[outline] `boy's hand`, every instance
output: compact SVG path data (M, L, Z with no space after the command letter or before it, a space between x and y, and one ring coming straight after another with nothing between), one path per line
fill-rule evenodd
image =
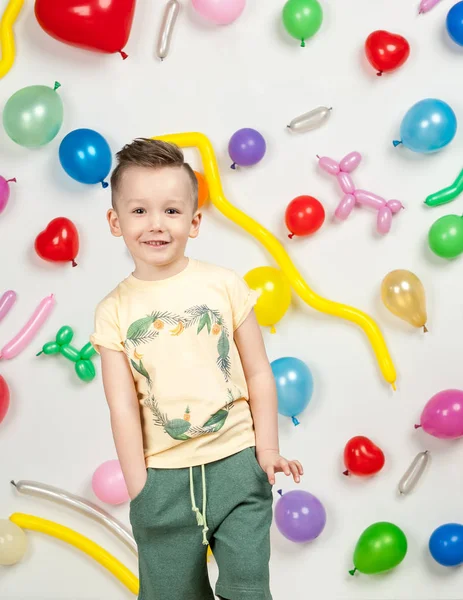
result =
M303 468L299 461L294 460L290 461L287 460L280 455L278 451L272 450L265 450L261 451L257 450L256 453L257 460L263 471L267 474L270 485L275 485L275 473L282 472L287 476L293 476L295 482L300 483L300 478L303 474Z

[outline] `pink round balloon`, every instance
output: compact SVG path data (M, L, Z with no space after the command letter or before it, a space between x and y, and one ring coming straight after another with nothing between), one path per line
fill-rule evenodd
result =
M424 408L421 416L420 425L426 433L441 439L455 439L463 436L463 391L456 389L447 389L433 396L427 403Z
M218 25L226 25L235 21L242 13L246 4L246 0L192 0L192 4L196 11L203 17L213 22Z
M124 477L118 460L109 460L98 467L95 472L92 479L92 487L95 494L102 502L113 505L117 505L122 504L130 500Z

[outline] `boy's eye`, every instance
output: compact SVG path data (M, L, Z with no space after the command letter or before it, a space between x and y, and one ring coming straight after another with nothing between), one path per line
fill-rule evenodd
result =
M166 213L171 215L174 214L179 214L179 211L178 210L173 208L170 208L166 210Z
M134 214L143 214L147 211L144 210L146 209L138 208L133 211Z

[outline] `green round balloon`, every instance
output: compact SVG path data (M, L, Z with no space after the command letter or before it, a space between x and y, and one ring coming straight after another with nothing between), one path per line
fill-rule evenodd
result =
M315 35L321 26L323 18L323 11L321 6L317 0L288 0L283 9L283 22L286 29L291 36L301 41L301 46L305 46L305 40Z
M405 535L401 529L392 523L386 522L378 522L368 527L362 534L357 543L354 554L354 561L355 569L349 572L353 575L357 571L366 574L374 574L386 571L395 567L402 562L406 555L407 551L407 540Z
M430 228L428 236L428 242L431 249L435 254L442 258L451 259L456 257L463 253L463 217L456 215L447 215L438 219Z
M6 132L13 141L22 146L30 148L39 147L47 144L53 140L61 128L63 120L63 103L57 91L60 84L56 83L54 88L39 85L22 88L10 97L5 106L3 113L3 124Z

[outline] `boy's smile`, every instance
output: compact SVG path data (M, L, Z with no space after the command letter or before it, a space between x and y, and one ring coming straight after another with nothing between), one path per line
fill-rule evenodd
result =
M199 212L193 213L194 201L190 178L185 170L179 167L168 167L156 168L131 166L124 172L118 187L114 209L108 211L108 219L112 234L118 237L122 236L135 263L134 275L140 279L153 280L169 277L185 267L185 250L188 239L198 236L201 217Z

